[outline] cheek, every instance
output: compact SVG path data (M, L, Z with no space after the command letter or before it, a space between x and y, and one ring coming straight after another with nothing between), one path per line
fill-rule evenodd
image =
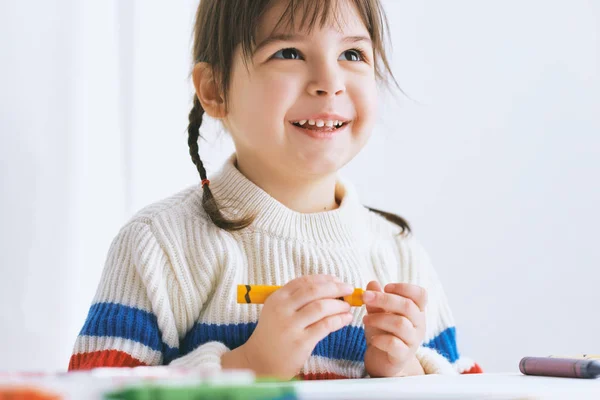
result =
M364 80L361 82L357 82L350 88L351 94L358 118L357 124L361 129L369 129L373 126L377 116L378 104L378 99L376 83L372 80Z
M252 125L258 127L262 130L266 126L272 126L276 124L282 124L287 110L293 105L295 100L296 86L294 80L289 77L275 74L266 77L256 74L248 77L244 82L239 82L234 93L236 106L231 110L234 117L242 117L245 121L252 120Z

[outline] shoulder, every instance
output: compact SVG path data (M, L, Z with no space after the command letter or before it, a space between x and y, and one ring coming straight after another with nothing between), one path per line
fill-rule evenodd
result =
M384 242L391 241L395 250L398 260L400 271L400 278L404 281L427 286L431 284L432 280L436 280L437 276L432 264L429 254L421 242L412 231L407 230L394 223L389 221L378 213L368 210L368 222L370 230L373 235L373 240Z
M109 259L117 261L117 269L124 264L130 264L145 281L149 282L157 275L162 276L168 282L177 282L172 286L170 295L175 296L177 285L193 282L196 274L213 275L221 269L222 249L232 242L229 233L217 227L207 216L202 206L202 190L199 184L184 189L168 197L148 205L136 212L121 228L112 243L109 252ZM188 292L191 286L185 285L180 289Z
M404 229L396 223L390 221L380 214L365 207L367 225L369 230L376 239L385 239L392 238L396 245L399 251L404 257L424 259L428 258L424 248L421 243L409 229Z
M136 212L129 220L124 227L141 224L146 225L156 234L157 238L166 237L173 238L186 235L198 230L207 231L215 235L220 230L214 225L205 212L202 205L202 190L200 185L193 185L182 190L168 197L148 205Z
M366 207L364 209L364 219L367 229L375 240L385 240L383 241L391 240L397 243L405 241L412 241L413 236L409 229L405 229L399 224L389 220L379 213ZM395 216L397 218L403 221L402 218Z
M173 219L177 220L190 218L197 219L201 219L203 215L201 215L203 210L201 205L202 195L201 188L197 185L193 185L182 190L168 197L147 205L136 212L125 225L138 223L150 225L157 225L167 219Z
M152 253L155 257L159 255L174 264L184 263L185 259L195 255L200 244L204 249L228 236L228 232L222 230L215 226L206 214L202 206L202 190L199 184L184 189L168 197L148 205L138 211L123 225L113 243L118 242L122 245L125 240L135 253Z

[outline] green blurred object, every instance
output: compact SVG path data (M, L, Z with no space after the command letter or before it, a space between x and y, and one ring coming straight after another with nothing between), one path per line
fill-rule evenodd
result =
M149 384L147 385L127 388L105 395L105 400L206 400L210 399L221 400L297 400L294 389L290 386L278 385L270 386L266 385L262 386L245 385L235 386L225 386L205 384L194 386L174 386Z

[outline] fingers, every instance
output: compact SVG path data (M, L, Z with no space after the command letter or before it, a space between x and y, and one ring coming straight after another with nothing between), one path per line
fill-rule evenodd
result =
M300 288L312 283L337 282L341 282L336 276L323 274L319 274L317 275L307 275L299 277L294 279L289 282L278 291L280 292L284 290L291 293Z
M381 291L382 291L381 285L376 281L370 281L367 285L366 290Z
M309 280L301 286L289 294L289 304L294 311L298 310L308 304L320 299L336 299L350 294L354 291L353 287L347 284L337 281L330 280L320 281Z
M365 327L376 328L384 332L394 335L403 341L408 347L412 347L418 345L418 334L417 330L413 324L408 318L398 315L386 313L380 313L378 314L366 315L363 320Z
M350 305L346 302L335 299L320 299L312 302L304 306L297 312L295 317L300 327L304 328L314 324L327 317L339 314L349 313L350 309Z
M370 281L367 286L365 290L370 291L382 292L382 289L380 284L376 281ZM369 314L374 313L384 312L384 310L380 308L373 306L371 306L367 304L366 309Z
M318 275L308 275L297 278L289 282L280 289L274 292L266 301L274 302L277 304L288 304L289 300L296 291L306 286L329 282L341 282L336 276L320 274ZM291 312L296 311L295 307Z
M424 288L419 286L406 283L391 283L386 285L384 289L385 293L390 293L405 297L411 299L417 306L421 311L425 310L427 303L427 292Z
M386 312L397 314L407 317L417 327L421 311L414 302L410 299L399 295L380 292L368 291L363 294L363 300L367 306L380 308Z
M317 343L331 333L336 331L340 329L349 324L352 320L352 314L348 313L342 313L340 314L332 315L322 319L314 324L309 326L305 331L315 344Z
M387 354L388 360L390 363L395 364L397 361L405 358L407 354L411 352L410 347L400 339L394 335L388 334L381 334L371 337L371 346L376 348Z

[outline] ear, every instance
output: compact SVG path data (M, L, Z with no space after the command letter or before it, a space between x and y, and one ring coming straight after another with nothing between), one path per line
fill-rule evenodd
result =
M212 67L207 63L203 62L195 63L192 74L193 81L196 94L203 108L208 115L214 118L221 119L227 115L224 99L220 92L214 76Z

